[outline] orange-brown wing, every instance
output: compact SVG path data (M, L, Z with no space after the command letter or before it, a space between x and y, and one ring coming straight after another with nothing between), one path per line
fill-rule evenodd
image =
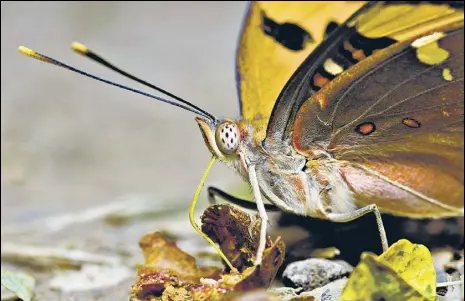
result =
M349 162L343 169L346 179L356 193L359 201L364 204L375 202L386 211L398 214L423 217L463 215L464 197L464 59L464 33L462 28L433 43L419 48L411 48L393 57L371 74L369 80L371 85L382 85L383 89L375 88L369 93L360 90L368 79L360 79L352 91L357 93L357 100L367 102L366 111L352 110L356 117L351 120L341 116L355 95L348 91L340 107L334 113L333 133L330 148L339 149L334 152L335 158ZM431 48L431 60L441 60L436 63L422 61L422 49ZM372 123L377 128L367 136L358 129L368 123ZM392 79L386 80L382 73L392 73Z
M464 189L464 82L464 53L463 10L451 7L412 28L405 28L394 44L376 52L345 71L326 85L299 109L294 127L294 146L300 152L310 157L316 149L325 148L339 164L344 177L360 205L375 203L384 212L413 217L433 217L463 215Z
M240 101L242 118L254 122L256 126L266 128L271 111L278 96L285 84L298 67L311 52L324 38L326 34L342 23L355 11L363 5L366 1L342 1L328 2L310 1L306 2L278 1L261 1L251 3L244 23L238 47L237 60L237 82Z

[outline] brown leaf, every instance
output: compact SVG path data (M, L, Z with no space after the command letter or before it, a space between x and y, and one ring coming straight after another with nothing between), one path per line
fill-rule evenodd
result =
M258 245L261 220L257 217L253 217L237 208L227 205L214 205L207 208L202 217L203 231L209 235L213 241L218 243L226 255L238 269L241 273L233 273L221 272L217 267L197 267L195 258L183 252L173 243L168 241L158 232L145 235L139 242L146 259L146 264L138 268L138 277L132 288L132 301L153 300L173 301L182 300L203 300L207 301L234 300L249 300L250 296L263 296L264 300L275 300L272 294L268 294L264 291L271 283L284 260L285 248L284 242L278 238L274 243L268 238L261 266L253 266Z
M139 299L132 300L151 300L149 296L161 296L165 289L171 286L179 286L200 283L201 277L219 279L220 273L220 269L215 267L197 267L194 258L181 250L173 243L166 240L160 232L154 232L146 235L142 237L139 244L143 252L146 261L145 265L138 267L138 276L136 282L132 287L133 292Z
M166 270L170 270L171 274L180 277L186 281L198 281L201 277L218 279L221 271L215 267L197 267L195 258L178 248L175 243L169 241L163 237L161 233L157 232L152 234L148 234L141 238L139 244L143 252L146 262L145 266L158 269Z
M226 256L237 269L241 272L247 268L252 267L255 259L259 241L261 220L258 216L250 216L245 212L233 206L221 204L223 205L212 205L206 209L202 217L202 231L208 235L212 240L218 243ZM266 246L268 248L272 245L268 236Z

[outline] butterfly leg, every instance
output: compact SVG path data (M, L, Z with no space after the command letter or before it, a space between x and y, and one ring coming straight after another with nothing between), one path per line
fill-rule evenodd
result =
M381 240L383 251L386 251L388 248L388 242L385 230L380 212L375 204L369 205L354 211L346 213L327 213L328 220L335 222L347 222L352 221L368 213L374 212L376 219L377 225Z
M253 210L257 210L257 206L255 202L242 199L235 197L230 194L219 189L214 187L208 187L208 195L209 203L213 205L218 203L218 198L224 199L226 201L243 208ZM280 211L279 208L271 204L264 204L266 211Z
M256 259L254 265L260 265L262 261L263 253L265 249L266 245L266 235L268 219L264 203L262 199L260 190L254 165L250 165L248 168L249 178L250 183L252 187L253 192L255 201L257 205L257 209L261 220L261 224L259 245L257 251Z

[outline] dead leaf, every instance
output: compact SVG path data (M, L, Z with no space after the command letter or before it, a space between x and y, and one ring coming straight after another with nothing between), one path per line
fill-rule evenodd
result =
M429 300L434 300L436 297L436 272L431 254L425 246L418 244L413 244L407 240L403 239L392 245L386 252L385 252L379 256L379 261L389 266L411 286L423 295Z
M146 235L142 237L139 244L143 252L146 262L143 266L138 267L138 277L132 289L134 294L137 298L132 300L151 300L150 295L161 296L165 289L171 286L179 286L185 284L195 284L200 283L200 279L203 277L219 279L220 269L215 267L204 267L198 268L193 257L185 253L181 250L173 243L166 240L160 232L154 232Z
M252 266L255 259L259 241L261 220L259 217L249 215L245 212L229 205L213 205L208 208L201 217L202 223L202 231L208 235L212 240L218 243L226 256L236 268L240 271ZM269 238L265 246L268 247L272 244Z
M202 277L219 279L220 270L216 267L197 267L195 258L179 249L174 242L169 242L161 233L157 232L152 234L148 234L141 238L139 244L143 252L146 262L145 266L152 269L165 270L169 270L171 275L176 275L180 277L184 280L198 281Z
M413 244L404 239L394 244L384 253L380 257L368 252L362 254L360 262L352 273L341 295L341 301L368 300L379 300L381 299L393 301L402 300L423 301L436 299L436 274L431 255L428 249L422 245Z
M213 205L208 208L202 217L203 224L202 228L219 246L241 273L226 272L214 267L198 267L194 258L181 250L173 243L168 241L158 232L145 235L139 242L142 249L147 263L138 268L138 277L132 289L131 301L152 300L174 301L181 300L203 300L207 301L234 300L249 300L250 296L264 295L269 300L274 300L273 295L262 291L270 285L284 260L285 246L283 241L278 238L274 243L268 238L261 266L253 266L259 239L260 219L256 217L252 217L239 209L228 205ZM256 295L252 294L256 291Z

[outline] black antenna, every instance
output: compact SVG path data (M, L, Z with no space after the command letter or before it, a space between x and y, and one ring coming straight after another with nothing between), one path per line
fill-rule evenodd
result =
M152 98L162 102L164 102L202 116L213 121L216 120L212 115L202 110L197 109L194 105L193 108L153 95L148 93L113 82L93 75L80 70L68 65L49 57L34 51L24 46L20 46L18 50L22 53L32 58L48 63L61 67L80 74L102 82L124 89L132 92Z
M215 120L215 117L210 114L204 110L189 102L163 89L145 81L130 74L122 70L106 60L99 55L89 49L84 45L77 42L72 42L72 48L75 52L88 58L116 72L133 80L151 88L154 89L187 105L210 117L210 119Z

